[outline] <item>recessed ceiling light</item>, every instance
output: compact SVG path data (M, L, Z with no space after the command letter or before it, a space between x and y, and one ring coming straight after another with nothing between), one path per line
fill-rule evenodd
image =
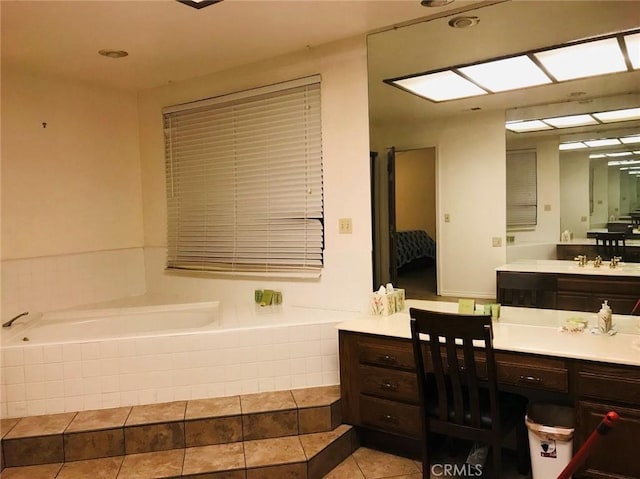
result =
M552 129L551 126L539 120L530 120L526 121L516 121L508 122L504 125L506 129L517 133L520 132L527 132L547 130Z
M453 28L468 28L477 25L480 21L478 17L472 16L462 16L458 17L454 17L448 21L448 25Z
M526 56L518 56L469 66L460 68L459 71L474 82L493 92L499 92L540 85L551 83L551 79L540 70L531 59Z
M624 137L620 138L620 141L625 144L631 144L640 143L640 136L627 136L629 137Z
M620 141L616 138L603 138L605 139L590 140L584 141L585 144L590 147L597 147L606 146L619 145Z
M640 68L640 33L635 33L624 37L625 43L627 48L627 52L634 69Z
M101 55L106 57L115 59L127 57L129 52L122 50L103 49L98 52Z
M535 53L534 55L553 77L559 81L563 81L611 73L627 71L625 61L616 38L608 38L606 39L572 45Z
M587 114L582 114L576 115L548 118L543 119L544 122L553 126L557 128L563 128L580 126L593 125L598 123L593 117Z
M394 81L391 82L416 94L437 102L442 101L469 97L487 94L487 92L483 90L476 85L457 74L451 71L444 71L422 76L414 77Z
M559 150L568 150L583 149L588 147L584 144L585 143L580 142L570 142L566 143L561 143L559 146Z
M631 109L626 109L610 111L605 112L593 113L593 116L604 123L616 122L617 121L633 120L640 119L640 108L629 108Z

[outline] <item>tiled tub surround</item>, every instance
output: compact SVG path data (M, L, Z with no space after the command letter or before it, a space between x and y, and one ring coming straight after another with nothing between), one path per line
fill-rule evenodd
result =
M7 418L186 400L335 384L339 382L336 324L352 317L354 313L290 307L274 312L257 311L250 302L246 307L224 310L215 329L175 332L159 332L136 337L74 340L40 344L21 343L3 347L0 375L0 417Z
M357 447L351 426L340 425L340 394L338 386L324 387L120 408L2 420L5 467L2 478L76 478L96 475L107 478L156 477L243 478L247 477L313 479L321 477L351 453ZM282 412L292 413L293 421L283 420Z

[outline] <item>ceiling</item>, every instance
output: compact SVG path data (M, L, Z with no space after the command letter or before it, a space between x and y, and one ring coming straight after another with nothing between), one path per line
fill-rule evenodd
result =
M137 91L200 76L373 31L419 18L424 18L460 9L479 2L458 0L444 7L425 8L416 0L229 0L198 10L172 0L40 0L0 0L2 64L17 65L29 71L47 73L113 88ZM117 60L99 56L97 52L103 49L127 50L129 56Z
M477 5L465 15L478 17L479 23L474 27L463 29L448 26L449 17L434 19L393 30L370 35L368 40L370 109L371 123L392 123L428 121L447 116L474 114L478 111L518 109L509 113L515 120L520 111L532 110L531 106L553 103L570 104L589 111L589 104L595 97L627 95L637 101L639 97L628 94L640 91L640 71L609 75L465 99L436 103L426 100L383 83L384 79L445 68L557 45L576 40L620 31L640 28L640 9L637 1L591 0L544 1L540 0L515 0L491 5ZM558 110L554 116L568 113Z

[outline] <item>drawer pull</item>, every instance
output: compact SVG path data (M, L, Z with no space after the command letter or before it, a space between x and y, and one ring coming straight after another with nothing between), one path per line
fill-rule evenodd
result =
M386 414L387 415L383 415L381 418L384 422L397 424L398 422L398 417L392 415Z
M397 358L393 356L387 355L382 356L382 355L378 357L379 361L384 363L391 364L396 364L397 362Z
M384 390L391 391L397 391L398 387L397 385L388 381L380 384L380 388Z
M521 375L518 382L530 384L541 385L542 383L542 379L538 377L530 376L525 376Z

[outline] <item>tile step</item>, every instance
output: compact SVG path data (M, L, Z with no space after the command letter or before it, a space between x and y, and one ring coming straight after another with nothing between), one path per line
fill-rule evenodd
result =
M154 452L202 447L334 431L341 423L340 398L339 386L322 387L215 398L76 412L2 420L1 460L3 468L49 464L149 453Z
M150 452L103 458L6 468L1 473L2 479L80 479L94 476L103 479L157 478L224 479L321 479L357 449L357 438L353 426L341 425L331 431L291 436Z

